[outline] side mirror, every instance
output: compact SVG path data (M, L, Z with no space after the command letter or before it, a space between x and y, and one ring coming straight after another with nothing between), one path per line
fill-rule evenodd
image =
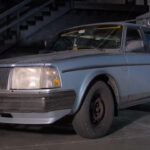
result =
M126 46L126 51L129 52L139 52L144 51L144 42L141 40L129 40L131 41L127 41Z

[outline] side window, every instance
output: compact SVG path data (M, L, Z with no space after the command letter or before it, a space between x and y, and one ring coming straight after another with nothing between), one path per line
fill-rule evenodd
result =
M140 30L133 28L129 28L127 29L126 42L126 52L131 53L140 53L145 51L144 47L144 43L142 38L140 34Z
M150 32L148 32L144 31L145 36L147 44L147 52L149 52L150 54Z

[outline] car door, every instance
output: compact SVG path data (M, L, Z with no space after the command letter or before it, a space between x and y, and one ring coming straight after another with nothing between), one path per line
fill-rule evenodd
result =
M128 100L132 103L133 102L139 104L137 103L142 103L142 99L144 103L147 99L145 99L150 97L150 55L145 52L146 48L143 33L140 27L127 26L126 39L126 53L125 55L127 62L129 74L129 96Z

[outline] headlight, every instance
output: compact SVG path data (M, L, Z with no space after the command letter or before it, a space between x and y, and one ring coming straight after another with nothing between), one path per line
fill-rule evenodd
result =
M24 90L31 89L40 89L57 88L61 86L61 84L60 79L58 71L55 67L17 67L13 69L12 72L10 79L11 80L10 85L11 83L10 88L13 89L20 89Z

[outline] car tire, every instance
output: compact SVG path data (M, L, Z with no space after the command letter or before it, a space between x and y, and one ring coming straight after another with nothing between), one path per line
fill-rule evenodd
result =
M99 138L107 134L112 124L112 123L114 116L114 102L112 94L110 89L105 82L101 81L97 81L88 91L86 96L85 97L82 105L80 109L74 117L73 122L73 126L75 131L82 137L92 139Z

